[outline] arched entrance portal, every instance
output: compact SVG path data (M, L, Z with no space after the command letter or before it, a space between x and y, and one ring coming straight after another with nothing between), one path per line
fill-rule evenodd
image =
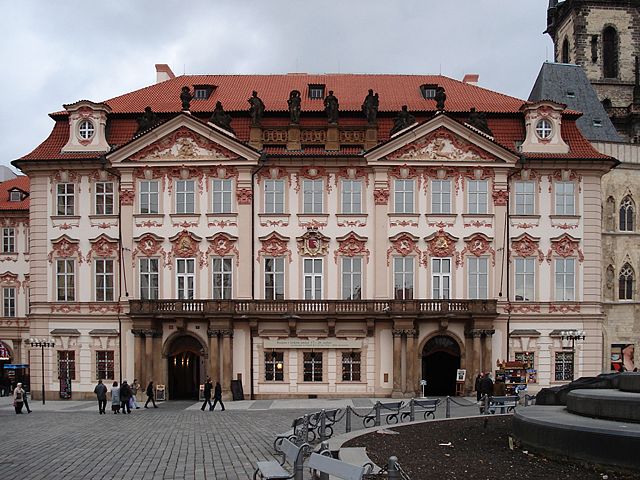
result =
M201 360L204 354L203 346L197 339L189 335L185 335L175 338L171 343L167 357L168 361L168 394L170 399L184 399L197 400L201 381Z
M426 395L435 396L455 395L456 381L456 372L460 367L460 362L461 354L459 344L452 338L445 335L439 335L428 340L423 349L422 356L422 378L428 382L425 391Z

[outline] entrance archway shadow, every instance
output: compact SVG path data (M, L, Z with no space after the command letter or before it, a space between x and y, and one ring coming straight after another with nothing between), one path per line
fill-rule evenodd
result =
M423 349L422 354L422 378L426 380L427 384L425 390L425 394L429 396L438 396L455 395L456 385L456 375L457 371L460 367L461 354L459 345L454 339L446 335L439 335L428 340Z
M188 334L184 334L174 337L171 341L167 343L166 356L168 364L168 393L170 399L179 399L198 400L199 387L202 382L201 359L205 353L204 347L198 339Z

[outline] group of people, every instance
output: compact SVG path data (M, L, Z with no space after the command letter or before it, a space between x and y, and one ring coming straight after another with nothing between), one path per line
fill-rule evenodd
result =
M220 383L216 381L215 388L213 388L212 380L208 377L204 385L204 401L201 410L204 411L208 403L209 411L213 411L218 402L220 403L222 411L225 411L225 407L222 401L222 389ZM211 400L211 395L213 389L214 395L213 397L214 401L212 405Z
M133 384L128 384L127 380L123 380L121 385L114 381L110 390L111 396L112 412L118 415L122 409L122 414L131 414L131 409L139 409L140 407L137 401L137 394L141 387L137 379L134 379ZM99 409L99 414L106 414L107 394L107 387L103 382L101 378L93 391L97 397ZM155 390L153 381L150 381L146 389L147 400L143 408L147 408L150 401L154 408L158 408L155 402Z
M476 397L479 402L484 395L493 396L506 396L506 386L504 382L498 379L497 378L495 384L492 379L489 372L482 372L477 375L475 382Z

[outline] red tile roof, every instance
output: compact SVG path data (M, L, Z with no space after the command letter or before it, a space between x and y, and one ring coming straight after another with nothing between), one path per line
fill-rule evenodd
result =
M9 201L9 191L16 188L24 192L29 193L29 187L30 185L29 178L23 175L0 183L0 211L13 210L23 210L27 211L29 208L29 198L28 196L21 201Z

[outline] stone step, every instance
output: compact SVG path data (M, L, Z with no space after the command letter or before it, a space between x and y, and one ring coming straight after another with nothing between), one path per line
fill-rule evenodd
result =
M567 397L567 410L572 413L585 416L627 422L640 422L640 393L636 393L610 389L583 389L571 391Z
M623 391L630 392L640 393L640 373L632 372L625 372L620 375L618 382L618 388Z

